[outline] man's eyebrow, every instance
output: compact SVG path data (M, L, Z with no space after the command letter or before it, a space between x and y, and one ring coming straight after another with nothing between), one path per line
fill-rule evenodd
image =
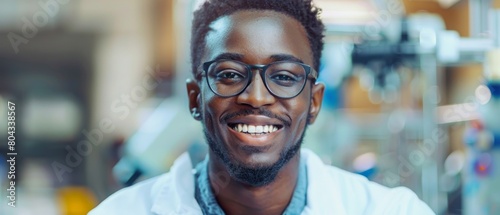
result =
M292 55L284 54L279 54L275 55L271 55L271 57L269 57L275 61L292 61L300 63L305 63L302 60Z
M241 61L242 58L243 60L243 56L242 54L232 53L224 53L217 55L213 60L213 61L224 60L236 60Z
M244 55L235 53L231 53L227 52L228 53L223 53L218 55L214 58L212 59L213 61L224 60L234 60L241 61L244 57ZM292 61L300 63L304 63L302 60L292 55L286 54L274 54L276 55L272 55L268 58L270 58L274 61Z

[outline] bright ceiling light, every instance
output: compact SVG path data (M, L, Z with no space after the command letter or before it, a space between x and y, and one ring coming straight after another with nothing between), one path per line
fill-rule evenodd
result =
M441 7L446 8L448 8L459 2L461 0L438 0L438 4L439 3Z
M316 6L322 9L321 18L325 24L342 25L363 25L373 20L376 13L376 7L372 4L370 0L316 0L314 2Z

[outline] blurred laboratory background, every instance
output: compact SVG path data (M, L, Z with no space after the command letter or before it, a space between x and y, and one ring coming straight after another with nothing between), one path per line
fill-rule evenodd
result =
M86 213L109 195L121 188L168 171L173 161L182 153L188 150L193 160L203 159L207 150L199 123L191 118L186 99L185 80L190 77L189 41L192 13L201 3L196 0L0 0L0 139L7 140L7 102L16 103L16 209L7 205L9 163L0 162L1 205L0 214L18 215L45 214L77 215ZM327 163L365 176L369 179L390 187L405 186L411 189L438 214L454 214L475 215L500 214L500 0L315 0L327 29L319 81L326 83L325 100L318 120L307 132L304 146L313 150ZM1 141L0 160L7 160L8 141Z

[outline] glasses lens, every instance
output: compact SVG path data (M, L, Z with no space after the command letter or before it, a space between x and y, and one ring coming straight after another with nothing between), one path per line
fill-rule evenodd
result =
M295 97L302 89L307 79L306 74L304 67L300 64L293 62L278 62L270 65L266 71L265 76L266 82L270 91L277 96L285 98Z
M218 94L222 96L231 96L240 93L246 85L248 81L248 73L246 67L242 64L238 62L234 61L219 61L211 64L207 71L207 76L209 85L212 90Z

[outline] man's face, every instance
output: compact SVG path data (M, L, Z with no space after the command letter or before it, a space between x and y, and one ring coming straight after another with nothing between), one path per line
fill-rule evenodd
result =
M257 71L252 74L252 82L241 94L227 98L221 97L213 93L207 84L204 76L199 83L188 83L188 92L190 99L190 107L200 110L207 140L212 151L223 161L233 177L242 177L255 176L258 172L248 173L242 173L241 171L257 171L268 176L268 180L273 180L279 170L295 153L299 146L307 125L313 122L320 109L324 86L307 81L303 91L295 97L287 99L283 99L273 96L266 88L261 77ZM305 30L299 22L292 18L280 13L269 11L241 11L228 16L222 17L211 24L213 30L208 33L206 39L206 50L202 58L202 62L218 59L236 60L250 65L257 64L264 65L285 59L295 59L309 65L313 63L312 53ZM233 129L239 125L246 126L249 131L253 126L257 130L268 128L268 132L263 132L259 134L251 134ZM270 181L259 183L257 177L257 181L239 180L255 185L263 185Z

